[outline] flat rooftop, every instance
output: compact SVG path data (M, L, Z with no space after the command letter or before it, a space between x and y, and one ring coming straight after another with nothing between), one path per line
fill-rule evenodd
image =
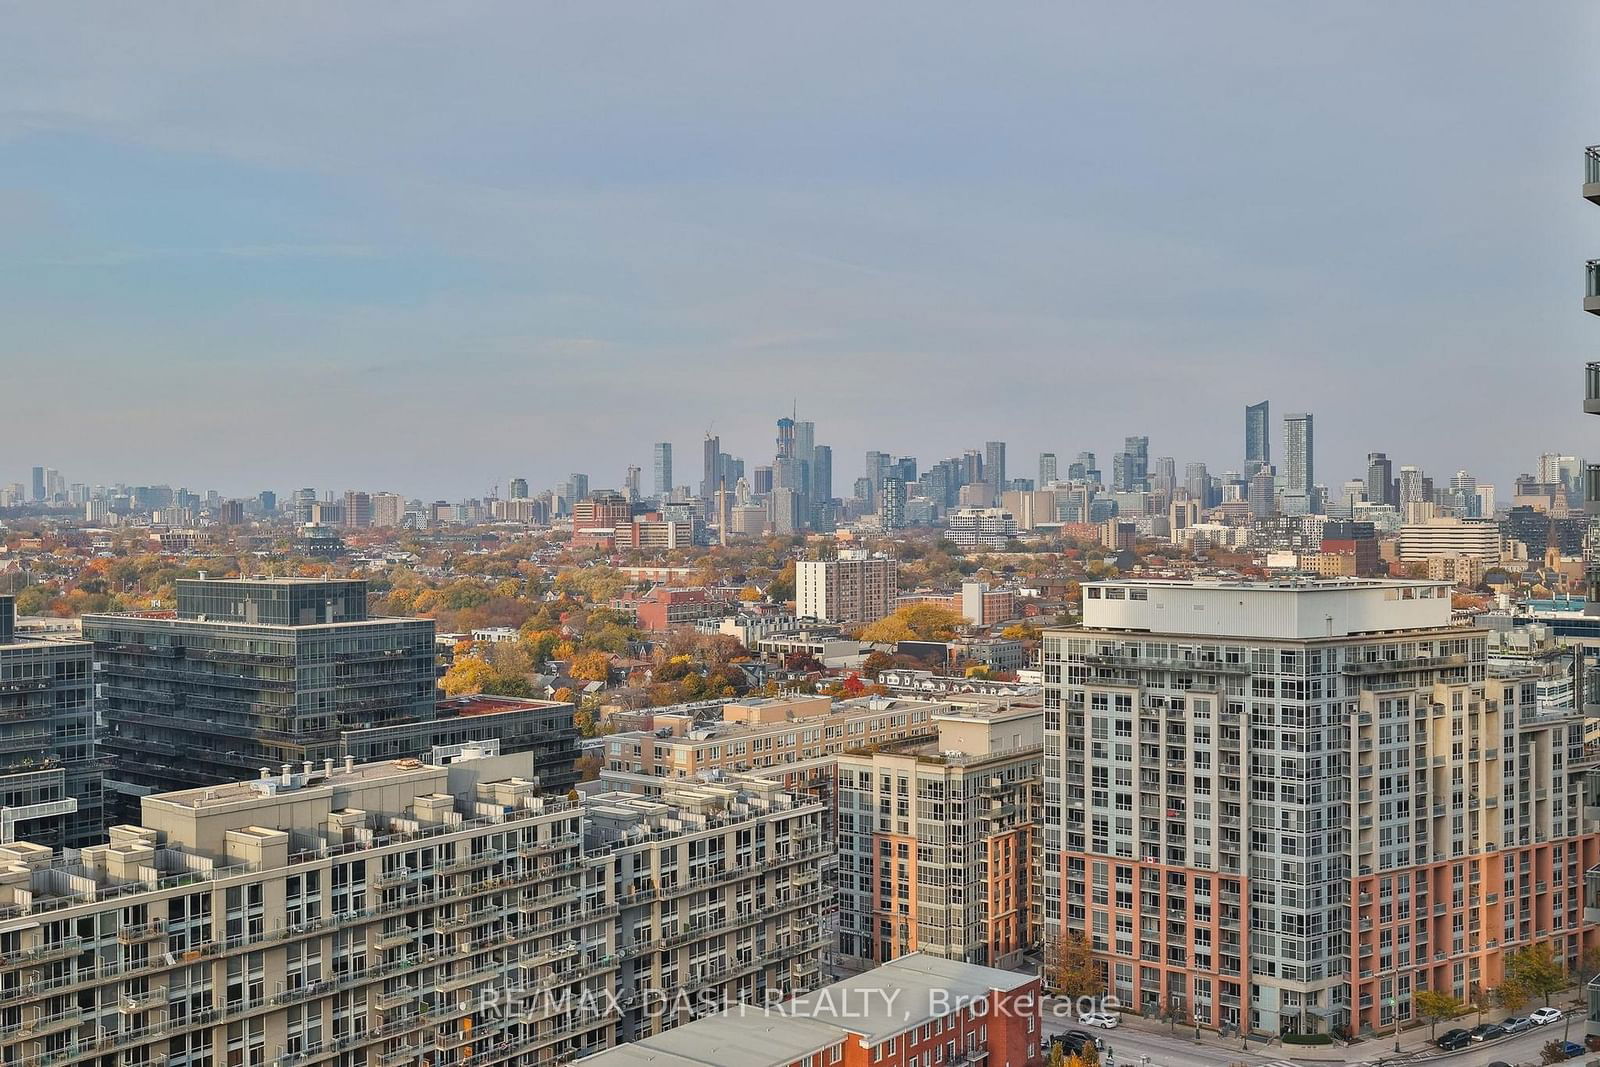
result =
M196 810L220 808L247 801L323 788L350 788L415 776L418 772L443 770L416 759L399 759L380 762L356 764L350 768L337 762L330 773L322 764L314 764L310 776L305 775L303 763L290 764L291 785L284 786L282 766L267 768L269 774L264 777L151 795L143 798L143 803L159 803ZM268 783L276 783L270 791L263 786Z
M1200 578L1184 580L1128 579L1083 583L1083 629L1239 639L1301 640L1453 627L1450 582L1350 578L1249 581Z

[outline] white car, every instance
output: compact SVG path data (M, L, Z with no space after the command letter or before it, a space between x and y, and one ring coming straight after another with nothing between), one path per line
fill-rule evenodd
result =
M1563 1017L1563 1013L1558 1009L1551 1007L1542 1007L1530 1013L1528 1017L1535 1025L1544 1025L1560 1021Z
M1077 1020L1080 1025L1110 1029L1117 1028L1119 1020L1117 1014L1106 1012L1087 1012L1079 1014Z

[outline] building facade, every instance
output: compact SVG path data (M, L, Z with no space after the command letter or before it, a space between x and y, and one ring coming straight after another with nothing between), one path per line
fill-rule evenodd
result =
M41 639L16 634L14 597L0 595L0 843L31 839L55 850L94 843L103 831L102 768L97 751L97 732L93 696L93 646L89 642L51 635Z
M1105 967L1111 993L1144 1010L1179 1013L1199 1024L1265 1031L1385 1030L1417 1018L1412 1000L1419 989L1443 989L1464 1000L1501 984L1505 954L1527 945L1548 944L1566 965L1596 940L1580 906L1580 874L1600 858L1600 839L1583 811L1580 784L1592 760L1580 715L1540 711L1535 678L1489 676L1483 632L1452 624L1449 587L1439 583L1347 580L1266 583L1129 581L1086 584L1083 625L1045 634L1044 916L1047 938L1069 929L1087 934Z
M862 550L842 550L834 560L801 560L796 563L796 616L827 623L858 624L873 622L894 613L898 591L898 564L892 556Z
M1037 700L968 707L935 716L926 733L903 741L846 750L838 756L839 950L842 956L865 963L884 962L916 952L972 963L1011 967L1036 940L1030 919L1030 891L1035 881L1033 813L1042 756L1042 720Z
M794 996L816 987L818 938L804 920L819 891L820 805L796 800L767 782L682 785L658 799L612 792L577 803L539 796L524 775L528 759L466 752L420 761L313 768L253 781L144 798L142 824L116 827L110 839L63 866L42 845L2 844L0 959L0 1061L37 1067L121 1063L277 1065L543 1064L571 1058L683 1023L690 1003L646 994L663 990L729 1001Z
M432 620L369 617L365 581L270 578L242 580L179 579L176 611L166 615L91 615L83 617L84 636L94 642L97 682L106 730L102 745L109 758L108 799L123 820L135 817L138 797L146 793L222 783L253 775L260 767L344 757L339 743L343 732L434 719L437 674Z

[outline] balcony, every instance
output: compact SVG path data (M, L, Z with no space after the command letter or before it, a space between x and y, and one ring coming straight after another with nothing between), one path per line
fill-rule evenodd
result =
M1585 153L1585 175L1583 189L1583 197L1593 203L1600 204L1600 145L1587 147Z
M1590 313L1600 315L1600 260L1589 260L1586 265L1586 284L1583 310Z

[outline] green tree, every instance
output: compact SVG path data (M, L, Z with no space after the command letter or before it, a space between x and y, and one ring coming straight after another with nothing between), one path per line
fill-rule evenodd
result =
M790 561L783 568L778 575L769 585L767 591L767 598L776 603L783 603L794 599L795 591L796 568L794 562Z
M1563 1041L1559 1039L1553 1039L1542 1046L1540 1052L1540 1062L1544 1065L1552 1065L1564 1062L1567 1058Z
M1561 963L1556 960L1549 944L1539 944L1522 949L1512 955L1506 962L1506 975L1509 980L1519 985L1532 997L1543 997L1545 1005L1549 1005L1551 995L1564 989L1569 985L1569 979Z
M1513 1015L1527 1003L1528 997L1527 990L1517 981L1509 979L1491 993L1490 998L1493 1003Z
M1430 1023L1430 1038L1434 1035L1438 1022L1457 1018L1466 1011L1466 1007L1461 1000L1449 993L1441 990L1423 989L1416 992L1414 1000L1417 1015Z

